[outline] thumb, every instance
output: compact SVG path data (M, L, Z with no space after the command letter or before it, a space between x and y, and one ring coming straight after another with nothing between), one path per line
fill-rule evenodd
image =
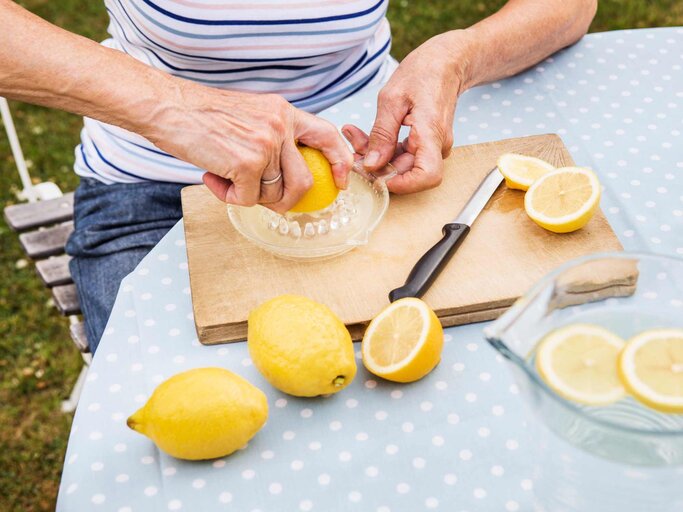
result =
M368 145L368 151L365 156L364 166L369 171L375 171L384 167L390 161L394 154L400 128L408 110L408 105L401 100L396 99L384 89L379 92L376 118L369 136Z

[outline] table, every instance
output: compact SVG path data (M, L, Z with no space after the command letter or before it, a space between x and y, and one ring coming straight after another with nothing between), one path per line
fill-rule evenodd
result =
M268 385L252 365L244 343L207 347L199 345L193 326L182 220L122 283L111 318L89 372L71 432L57 506L59 511L110 510L122 512L180 510L287 511L412 511L437 509L452 511L529 511L533 484L525 411L502 361L482 338L482 324L447 329L442 362L430 376L413 385L397 385L376 379L361 367L352 386L331 398L299 399L283 395ZM560 133L577 163L595 169L606 189L601 204L626 249L683 255L683 28L666 28L593 34L517 77L469 90L459 101L454 128L456 145L548 132ZM246 449L224 459L199 463L175 460L158 451L150 440L127 429L124 419L144 403L158 383L178 372L200 366L222 366L235 371L266 392L270 408L269 421ZM374 117L376 91L364 91L321 114L339 126L350 121L368 130Z

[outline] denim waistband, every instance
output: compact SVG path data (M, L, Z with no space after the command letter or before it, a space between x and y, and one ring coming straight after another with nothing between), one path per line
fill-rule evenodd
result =
M187 185L182 184L159 182L114 183L109 185L90 178L82 178L80 184L75 193L74 206L74 220L75 228L66 245L66 252L73 256L84 257L101 256L133 248L152 248L160 238L159 231L167 232L182 216L180 190Z

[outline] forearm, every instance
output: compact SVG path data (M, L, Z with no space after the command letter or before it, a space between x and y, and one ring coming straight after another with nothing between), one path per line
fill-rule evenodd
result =
M500 11L467 29L448 33L453 39L453 50L454 64L458 69L462 81L461 90L515 74L535 64L555 52L579 40L586 32L595 14L598 0L510 0Z
M87 116L146 135L149 126L153 126L153 119L167 103L166 98L179 93L179 80L146 65L121 52L104 47L90 40L61 29L32 14L8 0L0 0L0 95L10 98L55 108Z

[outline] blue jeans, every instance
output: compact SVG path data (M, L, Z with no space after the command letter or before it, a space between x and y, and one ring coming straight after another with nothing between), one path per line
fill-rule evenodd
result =
M141 260L177 222L182 217L180 190L187 185L159 182L121 183L107 185L91 178L83 178L75 193L74 214L75 229L66 246L66 252L73 257L70 263L70 270L78 292L89 344L92 352L96 350L114 304L121 280L133 270Z

